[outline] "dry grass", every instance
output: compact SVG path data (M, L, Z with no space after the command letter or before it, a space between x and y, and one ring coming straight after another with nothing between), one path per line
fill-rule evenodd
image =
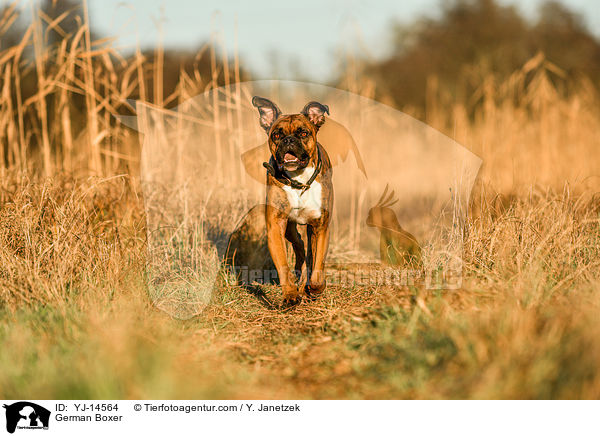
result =
M600 303L596 290L600 263L600 218L596 199L544 191L516 201L504 211L488 210L470 225L466 248L466 279L460 291L423 291L367 286L330 286L323 297L286 313L273 308L239 287L222 286L202 316L184 322L173 320L150 304L144 279L145 235L141 201L126 194L127 178L74 180L68 177L32 180L12 174L5 186L0 214L2 271L0 340L2 345L0 392L3 397L113 398L117 397L228 398L252 397L287 398L597 398L600 393L598 324L595 320ZM279 290L266 287L266 298L280 299Z
M202 316L185 321L173 320L150 303L145 272L147 244L144 211L135 172L135 137L109 119L111 111L139 85L150 67L160 82L160 66L143 66L141 55L115 75L109 48L95 52L85 26L56 52L36 49L37 62L54 59L56 68L38 78L39 94L25 102L18 95L24 46L39 43L39 35L31 29L22 44L0 53L0 139L3 167L0 172L0 397L7 398L500 398L600 398L600 334L597 316L600 304L600 214L594 170L598 169L598 97L584 81L579 92L566 97L554 92L546 79L553 69L540 57L528 64L507 83L484 81L474 120L465 115L473 102L452 102L431 84L427 121L477 151L486 162L465 237L465 280L458 291L431 291L368 286L330 286L324 296L286 313L265 304L263 300L238 287L222 284ZM178 94L162 101L193 96L199 82L183 76ZM76 94L84 96L86 119L76 119L70 101ZM351 91L372 95L372 83L353 81ZM51 94L53 120L47 120L42 96ZM279 290L266 287L266 298L279 300ZM74 119L84 126L74 135ZM117 177L118 170L130 171Z

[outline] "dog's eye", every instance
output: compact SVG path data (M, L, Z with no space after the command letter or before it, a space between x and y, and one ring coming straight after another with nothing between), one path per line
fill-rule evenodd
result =
M278 133L274 133L272 134L272 138L273 140L277 140L282 136Z
M303 138L308 136L308 133L306 131L302 131L300 134L300 137L304 137Z

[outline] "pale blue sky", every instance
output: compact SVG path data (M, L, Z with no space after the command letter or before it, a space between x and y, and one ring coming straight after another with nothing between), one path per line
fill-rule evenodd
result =
M210 38L211 32L221 33L228 51L232 55L236 37L236 21L239 52L245 66L249 67L255 78L293 78L292 63L311 80L326 82L335 73L335 52L341 50L357 50L363 55L383 56L389 48L389 24L396 20L408 22L422 15L436 16L441 0L304 0L300 1L244 0L88 0L91 18L95 28L103 34L117 37L115 44L125 51L133 49L138 39L142 47L152 47L159 39L159 23L162 28L163 40L166 47L198 48L200 44ZM565 4L584 15L589 28L600 34L600 0L562 0ZM535 17L535 12L541 0L518 1L514 0L499 0L505 4L516 4L529 17Z

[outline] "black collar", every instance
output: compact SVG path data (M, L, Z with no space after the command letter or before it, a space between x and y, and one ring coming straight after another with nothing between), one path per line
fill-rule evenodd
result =
M263 162L263 166L266 168L268 173L276 179L280 183L291 187L294 189L300 189L302 194L308 189L321 171L322 167L321 146L317 142L317 165L310 179L305 183L301 183L289 177L284 171L280 171L275 159L271 155L269 162Z

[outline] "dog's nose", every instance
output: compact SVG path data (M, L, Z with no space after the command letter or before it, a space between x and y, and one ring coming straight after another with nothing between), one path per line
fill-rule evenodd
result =
M294 142L295 138L292 136L287 136L282 139L282 144L285 145L290 145Z

